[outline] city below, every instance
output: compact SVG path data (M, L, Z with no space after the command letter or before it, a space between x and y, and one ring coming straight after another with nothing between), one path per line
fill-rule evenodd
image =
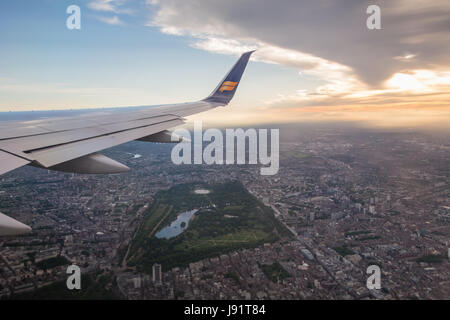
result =
M450 299L450 196L449 171L450 148L448 136L410 131L381 131L349 127L319 127L298 125L280 127L280 170L275 176L260 175L260 165L174 165L170 158L172 144L133 142L107 150L104 154L133 168L128 173L113 175L77 175L24 167L0 177L0 211L32 227L32 233L20 236L0 238L0 299L321 299ZM67 268L71 263L81 267L82 289L70 291L66 288ZM381 271L381 289L367 288L367 267L377 265Z

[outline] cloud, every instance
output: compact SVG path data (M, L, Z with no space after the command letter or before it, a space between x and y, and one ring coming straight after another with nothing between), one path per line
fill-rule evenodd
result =
M124 0L95 0L88 3L88 7L93 10L97 11L110 12L118 14L128 14L132 13L132 10L128 8L123 8L123 6L128 1Z
M118 15L124 14L128 15L133 14L134 10L123 6L130 1L124 0L95 0L88 3L88 6L91 10L108 13L114 13L115 15L107 17L105 16L97 16L97 19L100 21L110 25L125 25L125 23L120 19Z
M367 86L358 80L353 70L347 66L315 56L297 51L283 48L256 41L246 43L235 40L212 37L207 37L194 43L193 47L213 52L225 54L239 54L246 51L258 49L252 56L252 60L284 65L299 69L303 73L321 78L325 80L327 84L317 87L315 94L326 94L333 95L344 91L359 90Z
M211 0L207 1L195 0L152 0L147 2L157 10L151 20L150 25L159 26L163 32L181 35L185 34L200 38L220 37L241 42L255 42L308 54L345 66L353 70L360 81L372 86L380 86L384 81L405 68L420 69L436 68L449 65L450 60L450 3L446 0L423 1L415 0L377 1L381 8L382 30L367 30L366 25L366 7L373 2L357 0L338 1L332 0L303 1L295 0L271 1L247 0ZM407 59L397 59L403 56Z
M283 122L298 119L322 120L355 119L390 124L421 122L421 117L429 121L448 122L450 98L450 64L450 3L446 0L421 1L417 0L376 1L381 8L381 30L370 30L366 29L367 7L373 1L349 0L343 1L327 0L307 1L293 0L273 1L247 0L163 0L147 0L154 13L147 25L160 28L163 33L193 37L192 47L216 53L237 55L245 51L257 49L251 59L296 68L301 75L310 75L323 81L312 90L300 89L288 95L279 95L261 105L235 110L238 118L266 120ZM217 112L210 117L224 119ZM429 116L425 116L426 110L430 111Z
M403 72L395 73L391 78L386 81L385 89L364 89L348 91L344 89L337 94L332 95L318 92L314 93L310 93L300 90L291 95L281 95L271 100L266 102L266 110L289 110L300 116L303 112L318 112L321 110L346 110L354 113L357 109L374 111L389 108L392 112L397 109L402 109L406 107L412 109L417 109L448 108L450 101L450 72L438 72L427 70L416 70L409 72Z
M99 11L116 12L116 9L112 0L95 0L97 1L93 1L88 4L88 7L93 10Z
M98 17L98 21L99 20L107 24L114 25L124 25L124 22L120 20L120 19L117 15L110 17Z

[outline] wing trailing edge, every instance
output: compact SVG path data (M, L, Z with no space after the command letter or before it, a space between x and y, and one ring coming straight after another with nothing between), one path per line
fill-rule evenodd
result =
M13 170L22 166L26 165L30 163L30 161L24 159L11 154L0 150L0 175Z
M137 141L151 142L160 143L180 143L178 142L189 140L185 138L178 136L178 135L167 130L166 130L141 138L137 139Z
M27 233L31 232L31 228L28 226L16 220L1 213L0 214L0 236L14 235L18 235Z
M99 153L94 153L85 156L68 161L52 166L48 167L44 167L36 163L32 163L31 165L41 168L51 170L71 173L86 174L113 174L126 172L130 170L130 168L106 156Z

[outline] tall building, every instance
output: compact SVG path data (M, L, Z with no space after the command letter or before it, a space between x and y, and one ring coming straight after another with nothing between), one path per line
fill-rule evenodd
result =
M159 264L154 264L152 268L152 272L153 282L158 285L162 284L162 272L161 265Z
M133 278L132 281L134 285L135 290L136 289L141 288L141 277L135 277L137 278Z

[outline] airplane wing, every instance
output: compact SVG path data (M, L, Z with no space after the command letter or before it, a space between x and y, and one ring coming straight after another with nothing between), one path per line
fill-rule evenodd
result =
M0 123L0 175L25 165L30 165L41 168L52 170L77 173L118 173L128 171L128 167L99 153L102 150L134 140L161 142L167 142L170 133L165 130L184 124L184 117L226 105L230 102L235 93L252 52L243 54L225 77L208 97L200 101L179 104L152 106L135 108L118 108L112 111L95 114L90 113L72 117L39 119L39 120ZM7 217L0 213L0 236L5 226L11 226L11 218ZM22 224L17 226L20 230Z

